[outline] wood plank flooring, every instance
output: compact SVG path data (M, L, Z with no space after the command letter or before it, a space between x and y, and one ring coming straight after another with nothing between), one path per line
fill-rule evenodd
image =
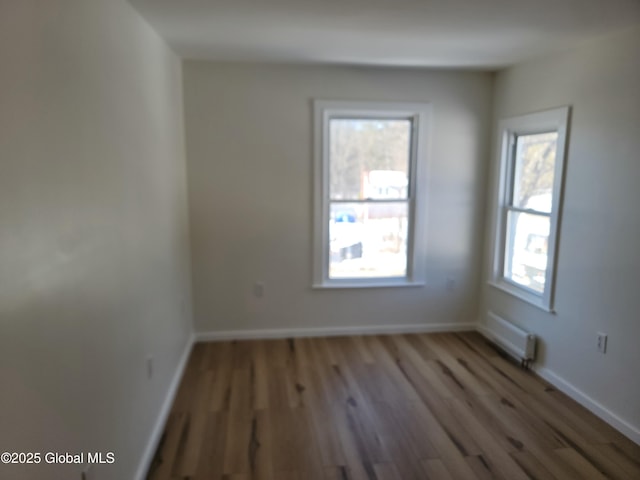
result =
M195 344L149 475L148 480L186 479L197 480L465 480L640 479L640 447L533 374L519 368L476 333L373 336L206 343Z

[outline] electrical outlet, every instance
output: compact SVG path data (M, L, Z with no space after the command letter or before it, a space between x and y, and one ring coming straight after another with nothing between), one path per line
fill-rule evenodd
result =
M148 356L146 360L147 375L148 379L152 379L154 372L154 360L153 356Z
M597 334L597 348L600 353L604 354L606 353L607 345L607 335L603 333L599 332Z

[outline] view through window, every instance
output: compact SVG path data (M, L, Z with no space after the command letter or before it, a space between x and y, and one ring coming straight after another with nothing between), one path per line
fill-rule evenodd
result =
M559 242L559 228L566 146L570 106L553 109L502 119L499 124L500 177L496 194L496 230L491 285L545 310L553 313L554 288L556 273L556 258Z
M329 278L405 277L407 273L410 224L410 187L411 165L412 119L400 119L332 118L329 122Z
M558 132L516 136L515 141L515 154L512 162L511 190L510 199L507 211L506 246L504 268L504 277L541 294L544 292L548 258L549 240Z

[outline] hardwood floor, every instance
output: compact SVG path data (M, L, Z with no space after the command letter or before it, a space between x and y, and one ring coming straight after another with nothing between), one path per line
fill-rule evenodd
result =
M198 343L194 348L148 478L152 480L175 479L220 480L404 480L427 479L449 480L520 479L640 479L640 447L530 372L526 372L504 357L476 333L374 336L210 343Z

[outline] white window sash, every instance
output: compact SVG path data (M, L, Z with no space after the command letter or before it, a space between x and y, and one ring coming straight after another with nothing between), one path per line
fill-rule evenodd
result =
M553 312L558 248L560 215L562 200L562 189L566 157L566 141L570 107L560 108L502 120L499 125L498 151L500 156L499 180L494 211L498 212L494 237L493 269L490 284L547 311ZM510 211L550 217L550 224L544 292L541 294L525 286L517 284L504 276L504 271L507 252L507 218ZM554 132L558 134L553 186L551 212L543 212L532 209L525 209L513 205L513 192L515 180L516 140L518 136L539 134Z
M317 100L313 102L315 131L314 146L315 155L314 182L314 255L312 284L314 288L348 288L371 287L415 286L423 285L426 277L426 198L428 154L426 141L428 137L430 114L430 104L351 102L329 101ZM408 188L407 197L398 199L331 199L329 189L329 136L328 128L330 120L340 118L398 120L411 120L411 143L410 147ZM408 217L407 260L406 276L400 277L347 278L334 279L329 277L330 242L329 233L330 205L333 203L407 203ZM422 211L417 211L417 205Z

